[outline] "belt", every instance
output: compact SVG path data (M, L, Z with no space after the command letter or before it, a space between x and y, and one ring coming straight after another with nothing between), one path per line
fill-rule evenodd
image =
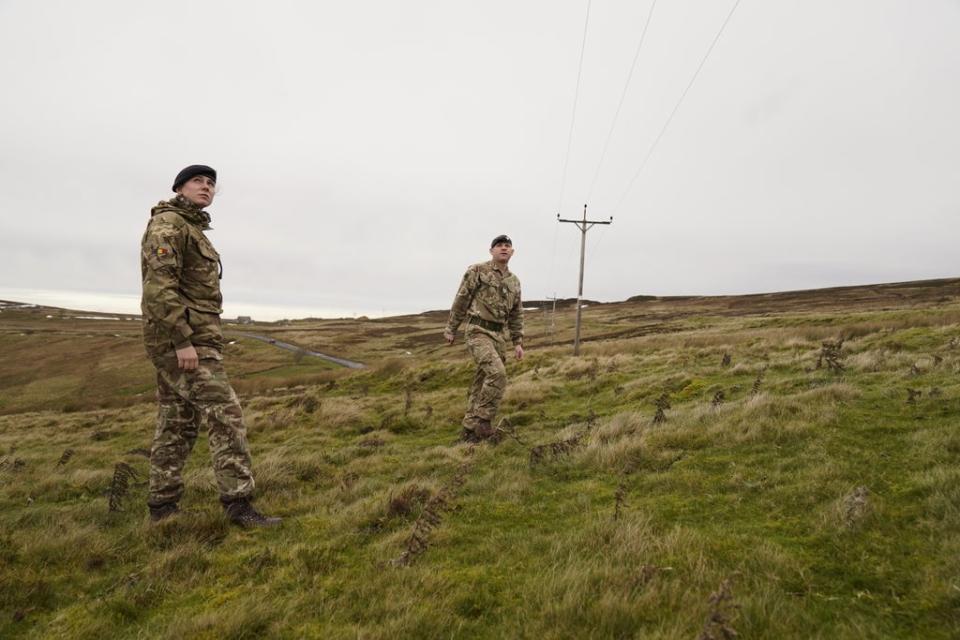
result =
M504 324L500 323L489 321L476 316L469 316L466 323L477 325L488 330L498 332L502 331Z

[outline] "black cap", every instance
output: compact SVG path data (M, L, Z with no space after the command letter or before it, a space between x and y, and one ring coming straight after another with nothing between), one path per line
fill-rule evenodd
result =
M190 165L182 170L178 173L173 184L172 190L175 192L184 184L192 178L196 176L209 176L215 183L217 179L217 172L212 168L205 165Z
M491 243L491 249L498 244L502 243L506 243L512 245L512 241L508 235L502 234L495 237Z

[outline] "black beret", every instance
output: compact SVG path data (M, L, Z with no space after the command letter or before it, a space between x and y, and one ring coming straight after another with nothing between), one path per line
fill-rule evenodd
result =
M502 234L494 238L491 243L491 249L498 244L502 243L506 243L512 245L512 241L508 235Z
M173 184L172 190L175 192L194 176L209 176L215 183L217 179L217 172L212 168L205 165L190 165L182 170L178 173Z

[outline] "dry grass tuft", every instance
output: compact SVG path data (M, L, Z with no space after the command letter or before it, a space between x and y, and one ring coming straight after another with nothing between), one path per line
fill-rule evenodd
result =
M405 486L395 493L393 493L389 496L386 510L386 517L390 518L403 517L414 513L425 504L427 504L433 495L430 489L414 483Z
M373 366L369 372L376 377L388 377L396 375L404 371L411 363L409 360L401 358L388 358Z
M612 417L592 431L582 453L578 455L578 462L589 467L595 467L603 469L621 469L624 474L634 470L642 448L644 435L649 433L649 418L638 412L623 412Z
M304 412L310 414L315 412L321 405L321 401L317 397L311 394L304 397L302 404L302 408Z
M889 354L885 349L873 349L863 351L852 355L848 359L849 366L855 370L860 371L878 372L887 367Z
M528 406L541 403L553 392L558 388L556 384L546 381L533 378L512 382L508 386L504 398L504 405Z
M738 362L729 369L730 375L740 375L752 373L756 370L753 365L748 363L742 362Z
M797 394L794 398L802 403L826 405L848 402L858 398L862 395L860 390L854 386L846 383L839 382L835 382Z
M299 403L293 403L293 405L265 412L261 415L250 421L252 429L259 431L281 431L289 428L299 414L301 410Z
M326 398L316 418L322 427L339 428L353 428L364 424L368 419L366 414L356 401L344 397Z
M584 378L594 379L599 371L600 367L597 358L568 357L562 360L550 368L550 373L558 375L568 380L576 380Z
M589 443L591 447L597 447L618 441L625 437L634 435L643 429L645 421L644 416L639 412L623 412L613 416L594 430Z

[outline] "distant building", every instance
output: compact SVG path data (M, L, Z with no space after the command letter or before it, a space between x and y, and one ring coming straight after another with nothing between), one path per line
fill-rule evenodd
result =
M252 324L253 322L252 317L248 316L238 316L237 320L238 324Z

